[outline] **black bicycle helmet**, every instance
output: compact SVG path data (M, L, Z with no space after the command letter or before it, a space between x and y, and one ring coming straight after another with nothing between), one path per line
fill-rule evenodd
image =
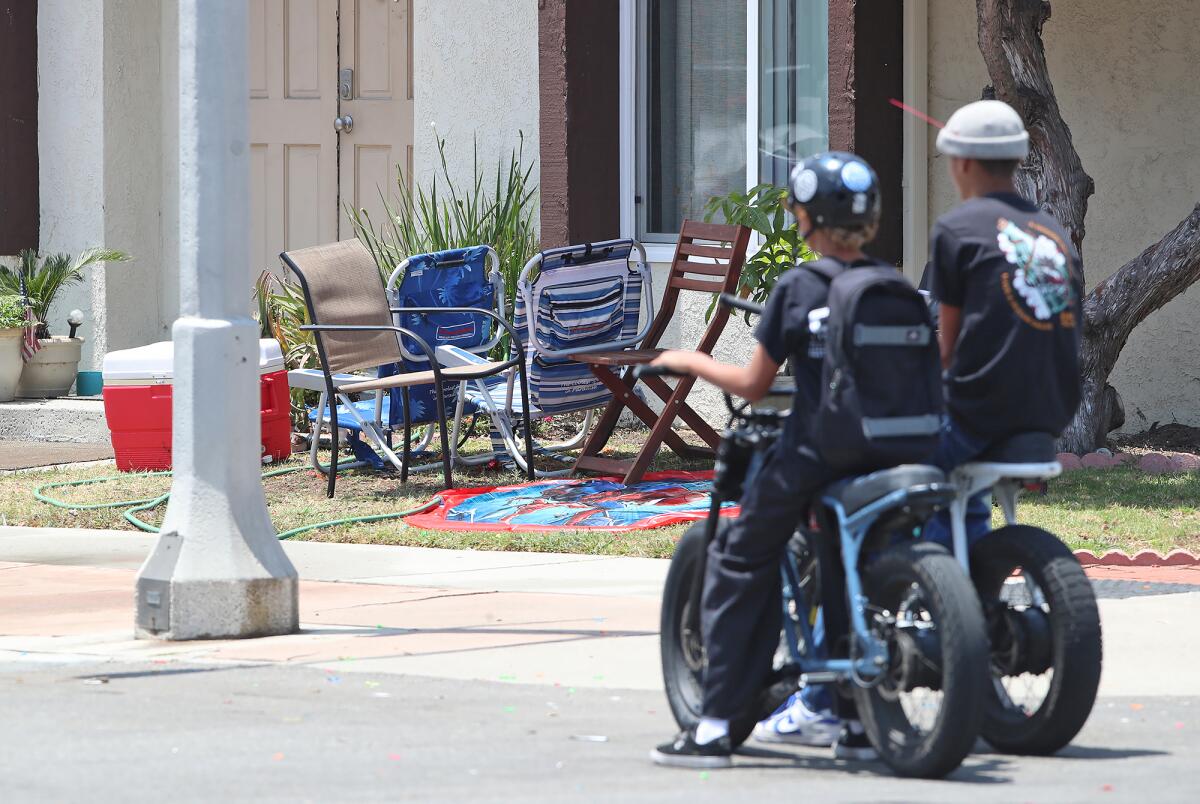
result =
M844 152L825 152L808 157L794 167L790 179L790 201L806 209L814 228L849 227L870 225L879 221L881 198L876 173L866 161L856 155Z

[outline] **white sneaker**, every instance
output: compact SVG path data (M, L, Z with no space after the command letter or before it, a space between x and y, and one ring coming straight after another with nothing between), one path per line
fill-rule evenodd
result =
M752 735L759 742L797 744L801 745L830 747L837 738L843 725L841 720L828 711L816 712L809 710L804 703L799 693L794 693L783 706L768 718L757 724Z

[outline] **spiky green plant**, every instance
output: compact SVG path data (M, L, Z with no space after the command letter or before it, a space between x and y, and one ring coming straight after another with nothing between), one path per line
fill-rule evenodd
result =
M310 322L302 291L297 284L277 277L264 270L255 281L253 291L257 309L255 316L260 324L262 338L273 338L279 342L288 369L316 368L320 362L312 333L304 331L300 328ZM305 431L309 429L306 404L316 405L317 393L293 388L291 392L291 416L294 430Z
M398 165L396 173L396 195L390 198L379 189L388 220L375 223L365 209L346 208L357 236L371 252L385 281L396 265L411 255L479 245L491 245L497 252L507 291L507 301L511 309L520 270L539 247L534 220L536 209L537 187L531 177L534 163L524 164L522 134L518 147L497 162L493 183L479 165L477 140L474 149L471 184L463 186L451 178L445 151L445 139L437 138L441 166L428 185L411 187Z
M21 251L19 264L15 267L0 266L0 293L18 295L22 292L21 281L23 277L30 306L38 323L37 338L50 338L49 321L49 311L61 291L65 288L83 281L85 268L101 263L129 261L130 256L121 251L99 248L89 248L73 259L69 254L60 254L41 256L34 248Z

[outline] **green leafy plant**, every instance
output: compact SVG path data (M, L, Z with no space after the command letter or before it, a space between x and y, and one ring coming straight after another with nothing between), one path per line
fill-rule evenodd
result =
M738 294L758 303L763 303L783 271L801 262L820 258L799 235L795 220L787 213L788 190L771 184L760 184L743 193L737 191L711 198L705 206L705 221L720 219L730 224L745 225L760 235L762 239L761 245L743 266L738 289Z
M42 339L50 337L48 322L50 309L62 289L83 281L85 268L100 263L129 261L130 256L120 251L92 247L73 259L69 254L60 254L41 256L34 248L21 251L19 264L15 267L0 266L0 293L18 295L22 292L21 281L23 277L34 317L38 322L37 337Z
M397 165L396 195L390 198L379 190L388 219L375 223L366 210L347 207L356 235L370 250L385 280L399 263L411 255L484 244L493 246L499 257L510 309L514 298L517 279L524 264L540 249L535 224L537 188L531 177L533 164L523 162L523 135L519 145L507 158L501 157L497 162L494 177L482 170L479 162L477 141L474 148L472 179L468 185L457 183L450 176L443 138L437 138L441 169L426 186L411 187Z
M310 322L301 288L297 284L277 277L264 270L255 281L253 292L256 305L255 316L260 324L262 337L279 341L287 370L315 368L320 364L313 334L300 328ZM306 404L316 404L317 393L293 388L291 392L291 416L293 428L299 431L307 431L309 427Z
M21 328L25 326L25 315L26 307L22 298L18 295L0 295L0 330L7 329Z

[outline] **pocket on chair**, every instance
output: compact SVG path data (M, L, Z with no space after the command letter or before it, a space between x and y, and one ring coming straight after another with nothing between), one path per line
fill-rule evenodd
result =
M624 319L624 284L621 278L607 277L598 279L549 287L542 292L538 307L538 331L544 335L552 348L600 343L615 340L619 337Z

